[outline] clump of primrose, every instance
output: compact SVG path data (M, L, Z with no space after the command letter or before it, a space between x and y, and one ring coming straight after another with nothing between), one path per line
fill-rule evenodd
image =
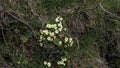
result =
M57 62L58 65L62 65L65 66L66 64L65 63L67 60L67 58L61 57L61 60Z
M44 44L42 44L46 41L53 43L60 47L66 47L64 48L68 47L73 46L74 42L74 39L73 41L72 37L65 35L64 32L65 34L67 30L63 25L63 18L59 16L59 17L56 18L54 22L56 23L48 23L46 24L44 29L40 30L40 41L39 39L40 43L40 45L42 48ZM67 65L64 63L68 60L65 58L61 57L61 61L58 61L57 64L60 65L65 65L63 66ZM48 65L46 66L51 67L51 63L46 61L44 61L44 65Z

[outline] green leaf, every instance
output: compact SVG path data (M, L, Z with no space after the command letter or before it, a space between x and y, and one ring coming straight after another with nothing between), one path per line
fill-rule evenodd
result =
M26 64L24 65L29 64L29 61L25 59L26 60L23 60L22 64Z
M21 40L24 42L26 42L28 39L28 37L26 36L21 36Z
M17 33L19 33L20 32L18 28L17 27L14 31Z

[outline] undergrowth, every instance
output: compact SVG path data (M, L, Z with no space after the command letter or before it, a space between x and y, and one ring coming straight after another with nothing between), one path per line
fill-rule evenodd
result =
M66 48L67 54L67 61L65 67L60 67L61 68L100 68L98 67L106 68L109 66L112 68L120 68L120 57L119 59L120 51L119 45L120 43L119 39L120 40L119 34L120 28L119 30L120 24L120 18L117 18L101 9L102 8L98 7L97 7L100 1L101 2L104 8L110 12L120 17L120 13L119 8L120 10L119 0L68 0L17 0L0 0L0 51L0 63L2 63L2 65L0 65L0 67L5 68L6 66L10 68L46 68L48 67L44 65L44 59L42 59L45 55L46 53L47 55L46 50L41 47L39 42L40 30L43 29L48 22L53 22L53 18L54 19L59 16L62 16L64 20L64 24L68 34L73 38L75 42L73 46L67 49ZM57 50L61 51L63 50L59 50L59 48L55 47L57 49L53 49L53 54ZM58 67L52 67L55 68L60 68L53 61L53 65L55 65ZM45 43L45 45L51 45L53 44ZM63 52L59 52L64 54L64 49ZM60 36L64 36L62 33ZM54 61L54 56L52 58Z

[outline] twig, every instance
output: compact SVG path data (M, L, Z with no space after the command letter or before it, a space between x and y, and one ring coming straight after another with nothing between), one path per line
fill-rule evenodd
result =
M8 15L12 17L14 19L18 21L28 27L32 32L35 38L38 39L34 30L31 26L26 23L14 15L10 13L6 12L7 14Z
M79 41L76 37L75 39L77 44L76 55L77 57L79 50L80 46Z
M100 1L99 6L104 12L105 12L111 15L112 16L116 17L116 18L120 19L120 17L112 13L107 10L102 6L101 2Z
M5 37L3 27L2 28L2 34L5 45L7 46L6 38Z
M99 5L98 3L95 7L91 8L86 8L79 11L80 12L84 11L97 9L99 6Z
M1 28L2 32L2 36L5 44L7 47L7 44L4 32L3 26ZM4 24L4 22L1 17L0 15L0 19L2 23L3 24Z

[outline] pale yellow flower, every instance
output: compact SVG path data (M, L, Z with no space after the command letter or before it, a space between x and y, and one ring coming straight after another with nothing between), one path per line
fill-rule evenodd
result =
M64 32L65 31L68 29L64 28Z
M59 65L62 63L59 61L56 63Z
M42 41L43 40L43 36L41 34L39 42L40 41Z
M52 24L50 28L57 29L57 25L56 24Z
M65 64L64 62L63 66L67 65Z
M55 22L59 22L59 20L60 16L56 18L55 21Z
M59 23L58 26L60 27L59 30L60 32L63 28L63 27L62 23Z
M66 36L64 40L66 43L68 40L68 38Z
M62 29L63 29L63 26L59 27Z
M52 37L55 39L56 39L56 36Z
M53 29L54 28L58 26L55 24L52 25Z
M41 41L43 38L42 34L40 37Z
M47 65L47 61L44 61L44 65Z
M48 34L48 30L43 30L43 34L44 32L47 36Z
M60 60L60 64L63 65L65 63L61 61Z
M43 43L40 43L41 48L43 45Z
M57 28L58 27L53 28L56 30Z
M69 38L69 41L72 42L72 38Z
M51 39L51 37L49 37L46 39L50 41Z
M63 63L64 61L68 61L67 60L66 58L62 58Z
M47 24L46 27L48 28L52 28L57 29L57 25L55 24Z
M65 67L65 63L62 61L58 61L57 64L60 65L64 65Z
M61 33L62 29L61 28L58 29Z
M56 22L60 22L64 19L63 18L59 16L55 19Z
M52 26L49 24L47 24L46 27L49 28Z
M51 63L49 62L47 63L48 67L51 67Z
M60 44L58 45L62 45L62 41L57 42Z
M49 41L53 41L53 38L51 37L47 37L48 42Z
M60 17L60 21L64 20L62 19L64 18Z
M74 41L70 42L70 46L71 46L75 43L73 42Z
M43 34L43 30L40 30L40 33Z
M60 32L57 30L55 30L55 33L58 34Z
M59 24L58 22L58 26L61 27L62 25L61 21Z
M50 32L50 36L54 37L53 36L55 35L54 32Z
M18 60L17 64L21 64L20 60L19 62Z

